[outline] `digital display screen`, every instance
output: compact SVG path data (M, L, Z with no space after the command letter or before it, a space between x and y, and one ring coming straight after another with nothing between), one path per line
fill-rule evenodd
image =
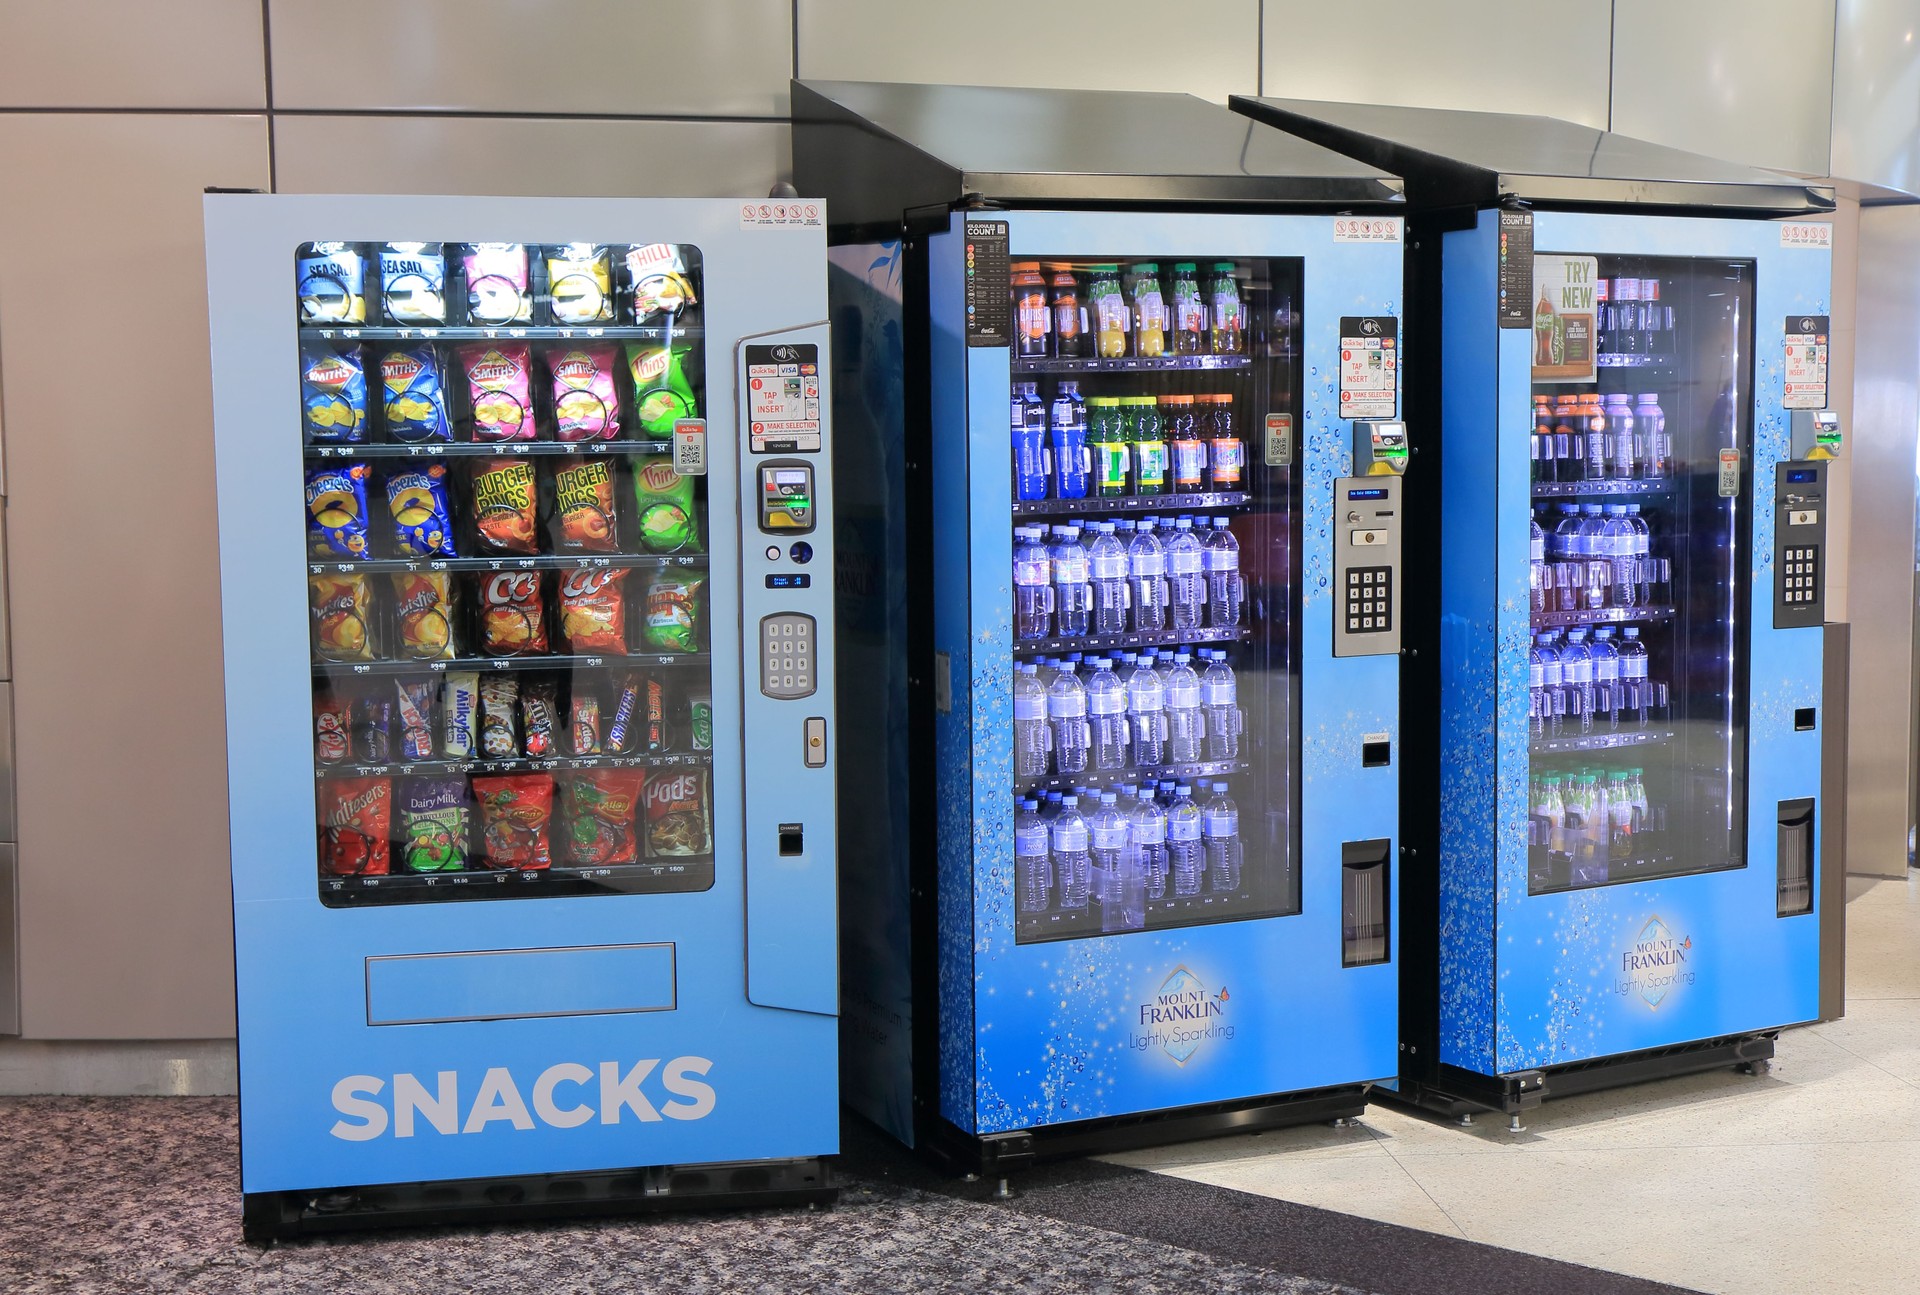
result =
M792 574L770 574L765 577L765 586L770 589L810 588L810 575L805 573L794 573Z
M1351 501L1383 500L1387 499L1389 495L1388 489L1383 488L1350 489L1346 497Z
M1790 469L1787 473L1787 482L1795 484L1814 483L1818 481L1818 469Z
M774 481L783 485L802 485L806 483L808 474L803 469L782 469L774 471Z

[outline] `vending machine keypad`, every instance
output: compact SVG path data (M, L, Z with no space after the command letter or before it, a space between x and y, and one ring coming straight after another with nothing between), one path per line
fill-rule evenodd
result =
M1369 634L1390 632L1393 627L1392 566L1349 568L1346 575L1345 628L1349 634Z
M1774 560L1774 627L1779 628L1819 627L1824 621L1825 464L1819 461L1799 460L1779 463L1776 468Z
M815 658L816 623L813 617L797 613L782 613L764 617L761 622L760 644L761 654L761 691L768 697L785 700L808 697L816 691Z
M1333 514L1335 534L1334 557L1336 588L1333 645L1335 657L1394 654L1400 647L1398 571L1401 563L1401 477L1386 475L1341 478L1334 482Z

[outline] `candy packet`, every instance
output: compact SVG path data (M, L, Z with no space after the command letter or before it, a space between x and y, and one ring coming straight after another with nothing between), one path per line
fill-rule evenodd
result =
M440 779L415 779L402 784L403 866L410 872L450 872L465 869L467 860L470 807L465 779L457 777Z
M442 244L437 242L388 242L381 247L380 260L383 311L388 322L394 324L445 323L444 281L446 263Z
M531 348L527 343L490 342L462 347L457 353L467 382L472 412L472 440L478 442L533 440L538 436L531 394Z
M629 345L628 362L634 389L634 417L637 429L635 435L655 439L669 438L677 419L699 417L696 393L686 370L693 348L691 342L676 342L664 345L647 343Z
M557 730L558 726L557 685L553 680L537 680L524 685L521 699L524 751L527 758L537 760L549 758L557 754Z
M468 759L474 754L474 731L480 703L478 674L473 672L461 671L446 673L442 695L443 737L443 753L447 759Z
M477 243L467 245L461 257L467 283L468 322L475 325L498 325L530 321L532 314L532 294L529 289L529 259L526 245L518 243Z
M365 277L365 260L355 245L342 242L314 242L301 245L296 251L297 295L300 322L304 324L328 324L357 325L366 322Z
M549 283L549 296L553 322L561 326L611 322L613 315L611 252L608 246L588 243L567 243L546 247L545 258Z
M703 856L712 853L711 825L705 771L696 769L676 769L649 773L644 794L646 810L646 854L652 858Z
M454 544L447 486L448 468L444 463L435 462L398 470L386 481L386 493L394 527L396 549L400 555L413 557L458 557Z
M432 759L434 755L434 697L436 690L433 680L411 681L396 681L400 735L400 761L414 762Z
M446 409L445 390L438 356L430 344L391 347L380 355L379 365L384 392L383 414L387 430L394 440L410 443L451 440L451 425Z
M539 774L472 778L472 787L479 804L485 865L495 869L542 870L552 865L548 830L552 812L554 786L551 777Z
M314 696L315 752L317 762L322 765L335 765L347 760L352 750L349 703L337 697L330 688L316 688Z
M384 778L334 779L320 784L320 871L325 875L338 876L388 875L390 847L391 782Z
M480 722L480 752L483 758L495 760L516 758L520 752L518 715L519 699L519 681L513 675L491 675L481 680L479 694Z
M570 699L571 720L570 724L571 754L577 757L598 756L602 751L600 702L597 695L587 687L576 681Z
M634 819L645 788L645 774L636 770L603 770L578 773L566 782L567 823L565 839L567 856L571 862L585 866L603 866L637 862L640 854Z
M353 709L354 717L353 739L362 763L373 764L390 763L392 703L383 692L376 695L364 695L355 700Z
M357 560L368 558L369 524L367 501L367 483L371 474L366 463L333 463L307 468L305 475L305 497L309 520L308 535L310 556Z
M675 472L670 454L637 456L631 461L641 543L650 551L658 553L698 552L700 547L694 500L694 479Z
M484 459L476 464L472 481L474 519L480 547L494 552L532 554L539 552L536 528L537 490L534 466L525 459Z
M360 443L367 439L367 387L360 345L354 344L336 346L316 343L301 346L303 421L309 442L316 444Z
M626 754L634 752L644 730L644 698L648 689L649 679L644 673L630 672L621 677L615 708L607 729L606 750L614 754Z
M571 442L612 439L618 436L620 413L614 379L617 352L613 344L588 344L551 352L547 357L553 383L552 389L557 440Z

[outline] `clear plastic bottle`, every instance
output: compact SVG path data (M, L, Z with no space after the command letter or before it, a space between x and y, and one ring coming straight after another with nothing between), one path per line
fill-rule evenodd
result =
M1132 731L1132 753L1135 766L1145 772L1165 765L1168 730L1164 685L1150 654L1143 654L1136 669L1125 679L1128 693L1128 714Z
M1585 734L1592 731L1594 719L1593 661L1591 651L1586 642L1586 630L1576 629L1568 631L1566 647L1561 651L1563 678L1562 695L1565 699L1566 725L1576 733Z
M1561 518L1553 533L1550 549L1554 569L1555 609L1562 611L1578 610L1584 598L1587 562L1585 540L1581 532L1581 520L1578 504L1563 504L1559 506Z
M1529 566L1530 610L1537 613L1554 610L1549 601L1552 592L1550 575L1546 560L1546 536L1536 516L1530 518L1530 549Z
M1641 474L1648 479L1666 479L1671 473L1671 442L1666 431L1665 416L1660 406L1657 393L1642 393L1635 397L1634 416L1645 448Z
M1207 593L1202 545L1192 532L1192 520L1183 516L1174 522L1174 533L1166 548L1169 594L1170 628L1182 632L1202 628L1204 621Z
M1054 496L1061 499L1078 499L1087 497L1092 469L1091 451L1088 446L1086 406L1077 381L1060 381L1050 408L1051 461Z
M1091 662L1092 672L1086 686L1090 735L1091 767L1098 771L1114 771L1127 767L1129 754L1128 688L1115 674L1112 661L1105 657L1096 657Z
M1547 636L1538 636L1529 653L1528 673L1529 717L1529 731L1531 739L1539 739L1545 736L1547 731L1546 720L1549 708L1545 701L1544 684L1544 649L1542 645Z
M1064 795L1059 813L1049 824L1053 867L1059 906L1064 911L1077 911L1086 907L1089 895L1090 875L1090 835L1088 825L1079 808L1078 795Z
M1175 788L1173 800L1167 811L1169 867L1175 897L1190 897L1198 894L1206 861L1203 840L1203 817L1201 809L1192 799L1192 788L1184 783Z
M1642 600L1637 554L1640 530L1626 505L1610 505L1606 507L1608 536L1611 542L1612 574L1611 603L1620 607L1639 606Z
M1587 453L1583 479L1591 481L1604 480L1609 477L1614 462L1611 440L1606 425L1604 410L1596 396L1582 396L1576 404L1577 415L1585 430Z
M1091 523L1091 540L1087 552L1093 603L1093 634L1107 636L1123 634L1127 629L1129 566L1126 549L1117 538L1114 523L1102 521Z
M1156 520L1150 516L1135 521L1133 538L1128 546L1127 555L1132 591L1131 595L1133 627L1137 632L1157 632L1167 627L1168 595L1166 554L1156 530Z
M1629 780L1625 770L1609 771L1606 780L1606 800L1608 808L1608 851L1610 860L1617 862L1632 860L1635 851L1634 832L1635 809Z
M1203 565L1207 580L1209 624L1217 628L1238 626L1245 597L1240 568L1240 548L1226 517L1214 516L1203 544Z
M1632 480L1640 476L1644 451L1643 433L1637 427L1630 395L1618 393L1606 395L1603 404L1610 458L1608 475L1615 480Z
M1557 633L1547 632L1536 636L1534 652L1539 658L1541 669L1541 710L1542 736L1552 738L1561 736L1564 730L1565 703L1563 662L1557 646Z
M1054 543L1051 550L1056 632L1062 638L1085 637L1090 630L1092 597L1086 551L1079 540L1080 528L1073 526L1053 527Z
M1611 549L1615 535L1608 531L1601 505L1583 505L1579 530L1586 559L1579 593L1578 610L1603 610L1607 605L1613 579L1613 555Z
M1648 651L1641 639L1638 626L1624 627L1618 649L1620 681L1623 695L1621 723L1630 728L1645 728L1648 722L1649 698L1648 675Z
M1103 907L1114 908L1125 904L1129 885L1130 824L1128 816L1117 807L1117 792L1104 790L1099 796L1099 807L1090 820L1091 863L1097 883L1097 896Z
M1595 729L1611 731L1619 728L1622 690L1620 674L1621 661L1619 652L1612 640L1613 630L1609 627L1600 627L1593 632L1590 647L1592 656L1595 703Z
M1044 777L1048 772L1049 752L1048 693L1039 680L1036 664L1022 663L1016 667L1013 704L1015 776L1022 778Z
M1028 501L1045 499L1050 481L1051 457L1048 447L1045 408L1041 407L1037 432L1029 415L1027 399L1038 402L1037 385L1032 383L1019 383L1013 388L1010 414L1014 475L1014 495L1017 500Z
M1090 733L1087 717L1088 702L1086 689L1070 662L1056 676L1048 692L1048 714L1051 728L1055 770L1062 774L1080 773L1088 769Z
M1060 811L1063 793L1056 790L1046 792L1042 799L1041 810L1042 817L1050 822L1057 817Z
M1169 760L1176 765L1194 763L1203 758L1206 729L1199 678L1190 666L1190 654L1184 650L1176 654L1174 667L1167 680L1166 703L1169 734Z
M1135 849L1147 899L1154 900L1164 899L1169 873L1168 838L1168 817L1165 809L1156 801L1153 787L1145 787L1138 790L1130 818L1130 840Z
M1203 809L1203 840L1210 891L1216 894L1231 894L1240 888L1243 858L1243 846L1239 832L1239 818L1237 805L1228 795L1228 786L1225 782L1213 783L1214 798Z
M1202 700L1205 712L1207 758L1211 760L1233 760L1239 757L1239 741L1244 725L1244 715L1237 703L1237 680L1224 650L1214 650L1201 655L1211 662L1201 679Z
M1624 505L1624 519L1628 532L1636 604L1642 606L1651 605L1653 566L1650 550L1650 527L1641 514L1641 506L1637 504Z
M1016 600L1014 633L1016 640L1029 641L1044 639L1051 635L1053 627L1054 595L1052 584L1052 555L1044 540L1044 531L1040 528L1019 527L1014 530L1013 573Z
M1014 828L1014 858L1019 911L1023 913L1042 913L1049 908L1053 877L1048 822L1038 813L1036 800L1027 797L1019 802Z

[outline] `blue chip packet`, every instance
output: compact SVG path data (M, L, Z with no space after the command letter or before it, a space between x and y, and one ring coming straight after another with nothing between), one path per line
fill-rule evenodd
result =
M440 363L432 345L418 345L387 350L380 358L380 369L384 390L383 411L388 432L396 440L411 443L451 440L451 426L446 409L445 391Z
M446 482L447 470L445 463L432 463L402 470L387 479L386 488L398 552L406 557L458 557L454 546Z
M306 470L305 497L309 520L309 549L313 556L360 560L368 557L368 535L367 484L371 471L366 463L323 464Z
M387 321L394 324L445 323L444 293L445 261L443 244L435 242L392 242L383 245L379 256L383 311Z
M355 245L339 242L316 242L301 245L296 252L297 292L300 323L358 325L366 321L365 276L365 259Z
M367 389L360 347L356 344L347 346L307 345L301 347L303 420L308 441L317 444L361 443L367 439L366 413Z

